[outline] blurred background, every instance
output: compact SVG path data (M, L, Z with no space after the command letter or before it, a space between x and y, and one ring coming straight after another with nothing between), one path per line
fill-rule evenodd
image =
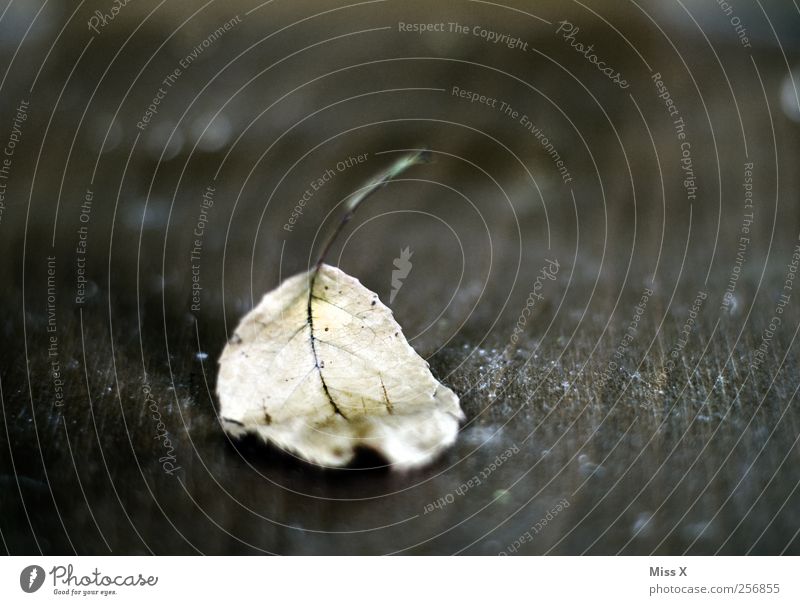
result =
M3 0L0 9L0 277L2 284L0 379L4 430L0 431L0 536L10 554L387 554L727 554L800 552L797 338L799 295L794 295L800 190L800 12L794 2L695 1L311 1ZM239 318L284 278L308 268L350 194L407 150L430 148L434 162L414 168L369 200L337 243L330 260L379 294L436 376L460 394L468 419L455 447L427 469L399 475L368 455L345 471L316 468L253 440L232 444L219 428L214 392L217 358ZM392 293L394 262L407 247L414 253L402 288ZM559 270L532 303L538 275L555 262Z

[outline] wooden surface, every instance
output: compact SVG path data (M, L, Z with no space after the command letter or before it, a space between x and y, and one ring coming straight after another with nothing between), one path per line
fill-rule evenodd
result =
M12 166L0 227L2 425L0 432L0 545L12 554L251 554L498 554L771 554L800 552L797 336L800 300L790 266L798 238L798 126L781 103L781 86L797 58L800 15L766 2L775 34L760 11L743 11L753 48L742 46L724 14L686 3L697 22L652 3L621 8L619 3L519 3L512 6L545 19L477 3L397 3L349 8L302 2L247 12L258 3L219 3L182 24L196 9L169 6L136 28L157 3L132 3L92 39L85 22L102 2L81 8L50 55L47 51L73 8L65 2L51 6L10 63L31 14L16 8L0 26L8 77L3 83L0 146L9 135L21 98L30 104ZM334 249L334 262L389 302L394 259L409 245L414 265L391 306L406 335L438 377L460 395L468 418L454 447L428 468L401 475L366 452L353 469L319 469L252 440L232 444L220 430L214 393L217 356L239 317L282 279L304 269L338 214L334 207L405 148L431 148L435 163L414 168L367 203ZM462 22L528 40L528 51L509 49L472 34L400 34L397 22ZM216 29L236 15L243 17L183 71L144 130L136 128L166 76ZM621 90L555 31L562 19L581 27L577 36L631 82ZM681 140L651 75L658 72L686 123L687 139ZM523 114L544 131L572 176L567 184L544 146L520 119ZM506 102L519 116L452 94L454 86ZM688 139L698 191L689 199L680 144ZM81 227L86 226L86 297L77 302ZM293 222L287 223L307 188L329 172ZM745 196L745 165L753 162L752 224ZM195 148L198 134L220 108L212 139ZM199 307L192 309L192 264L202 288ZM536 278L557 260L556 280ZM55 361L63 381L63 401L52 376ZM774 315L782 323L763 340ZM294 23L333 6L342 9Z

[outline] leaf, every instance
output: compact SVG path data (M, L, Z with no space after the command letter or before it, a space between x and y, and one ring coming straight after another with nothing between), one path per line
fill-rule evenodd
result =
M431 154L422 148L404 156L355 193L345 205L344 216L324 244L314 269L286 280L244 317L222 353L217 385L223 428L235 438L251 432L318 465L342 466L350 462L359 446L375 450L397 469L425 464L455 440L462 415L457 396L433 377L426 362L410 346L388 308L356 279L323 262L328 251L360 205L370 196L411 166L428 162ZM401 254L410 271L410 248Z
M221 355L217 387L224 430L236 438L250 432L311 462L329 466L347 465L353 458L357 447L369 448L379 453L397 469L423 465L455 441L462 414L457 396L433 377L427 364L407 342L390 309L356 279L334 267L321 263L317 268L285 280L278 288L266 294L258 306L244 317Z

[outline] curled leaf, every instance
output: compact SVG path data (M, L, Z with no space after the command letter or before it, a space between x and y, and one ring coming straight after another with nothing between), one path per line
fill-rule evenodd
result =
M278 288L270 292L242 320L221 355L217 387L224 430L234 437L250 432L313 463L329 466L343 466L352 460L358 446L375 450L397 469L423 465L454 442L463 416L457 396L433 377L426 362L410 346L388 308L357 280L337 268L320 262L317 268L285 280Z

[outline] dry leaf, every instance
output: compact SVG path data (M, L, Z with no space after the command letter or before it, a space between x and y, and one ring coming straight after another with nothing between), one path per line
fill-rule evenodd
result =
M334 267L321 263L318 269L289 278L276 289L266 294L260 304L243 318L221 356L217 389L221 405L220 414L225 430L235 437L251 432L313 463L339 467L351 461L357 447L366 447L379 453L396 468L406 468L426 463L455 441L462 414L456 394L433 378L427 363L408 344L390 309L356 279Z

